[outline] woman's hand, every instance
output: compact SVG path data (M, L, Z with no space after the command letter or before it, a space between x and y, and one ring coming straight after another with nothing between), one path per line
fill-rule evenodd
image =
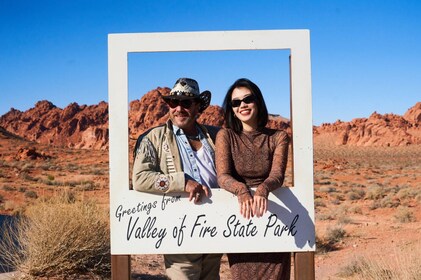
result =
M254 195L252 209L253 215L257 216L258 218L263 216L267 211L267 198L266 198L262 196Z
M253 208L252 210L253 204L253 198L249 192L248 192L238 196L238 199L240 208L240 212L243 217L247 219L250 219L250 217L253 217Z

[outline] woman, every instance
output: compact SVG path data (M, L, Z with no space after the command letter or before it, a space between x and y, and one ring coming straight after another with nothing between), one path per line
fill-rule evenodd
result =
M289 140L287 133L283 131L270 129L265 127L268 121L268 112L261 92L257 85L247 79L242 78L236 81L229 89L224 99L223 106L225 113L226 128L218 133L216 141L216 163L218 182L221 187L237 196L241 215L247 219L254 216L260 217L266 213L268 204L268 196L270 192L282 186L287 163ZM291 253L230 253L228 258L233 279L290 279ZM256 188L254 194L250 188Z

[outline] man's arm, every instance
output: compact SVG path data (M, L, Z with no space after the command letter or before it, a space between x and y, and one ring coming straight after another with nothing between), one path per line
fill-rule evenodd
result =
M138 191L145 192L163 194L161 193L176 192L185 192L185 179L184 172L177 171L170 173L166 170L161 170L160 162L167 159L162 159L157 156L159 156L156 149L147 137L143 137L135 153L135 159L134 161L132 178L133 188Z

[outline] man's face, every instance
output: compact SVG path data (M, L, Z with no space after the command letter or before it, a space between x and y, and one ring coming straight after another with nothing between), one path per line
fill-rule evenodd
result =
M181 100L175 99L177 100L170 100L166 102L169 106L169 110L170 118L174 125L184 130L194 129L196 119L199 113L200 103L192 99L186 100Z

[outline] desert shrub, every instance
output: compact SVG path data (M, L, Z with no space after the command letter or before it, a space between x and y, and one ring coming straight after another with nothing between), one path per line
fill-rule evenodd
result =
M25 180L30 181L37 181L37 179L33 177L26 172L21 172L23 173L20 173L19 177Z
M8 185L4 185L3 188L3 190L8 191L15 191L16 189L17 188Z
M324 253L332 251L337 250L338 246L338 242L344 237L345 237L346 232L341 226L337 225L336 226L328 228L323 239L316 235L316 244L317 252L320 253Z
M342 240L345 236L346 232L344 228L340 225L338 225L331 227L327 228L326 234L325 238L329 243L334 244Z
M412 189L410 187L406 187L401 189L397 192L396 196L398 199L403 200L413 198L416 194L416 192Z
M34 165L31 163L26 163L22 166L21 171L29 171L29 170L34 168Z
M337 248L335 244L332 244L328 242L324 239L319 237L320 236L316 236L316 253L327 253L333 251L335 251Z
M328 186L324 186L320 187L320 192L324 192L327 193L336 192L336 188Z
M109 228L107 211L100 209L94 202L82 201L69 202L68 195L50 200L44 200L28 207L17 224L15 230L10 228L7 234L11 238L5 238L0 243L0 251L11 252L4 257L19 272L32 278L49 277L64 279L80 279L80 275L100 276L102 280L110 277L110 266ZM11 245L10 240L17 240L18 246ZM10 242L2 242L7 239Z
M352 191L352 190L346 194L346 198L349 200L358 200L362 198L364 194L361 194L355 191Z
M360 206L351 206L348 211L351 213L358 214L363 214L362 209Z
M23 193L26 192L26 187L21 186L21 187L18 188L18 191Z
M324 220L333 220L336 218L331 214L320 214L316 213L316 219L321 221Z
M0 203L3 203L4 202L4 198L3 195L0 194Z
M49 174L48 173L47 178L48 180L53 181L55 178L53 175Z
M382 187L378 185L375 185L368 187L365 198L371 200L376 200L382 198L385 194L385 189Z
M321 198L315 198L314 203L316 208L317 207L326 207L326 205L323 199Z
M96 185L91 181L87 181L80 185L81 186L76 187L77 190L86 191L91 191L96 189Z
M24 195L25 195L26 198L31 198L35 199L39 197L38 196L36 192L34 191L29 190L27 191L26 191Z
M337 220L339 224L349 224L353 222L353 220L347 215L341 215L337 217Z
M341 268L340 272L338 276L361 280L379 280L402 279L406 279L410 280L421 279L421 257L419 254L419 248L413 248L412 246L400 251L395 252L394 257L390 258L391 257L378 256L374 258L373 257L369 259L365 257L361 257L357 260L354 260L349 264Z
M373 201L369 206L369 210L374 210L380 208L380 202L378 201Z
M400 207L397 209L397 213L394 216L397 221L403 223L415 222L416 220L416 219L412 211L409 210L408 207Z
M358 260L352 260L350 264L345 265L345 266L340 268L340 270L338 274L338 276L347 278L351 277L355 275L361 274L363 271L367 269L368 265L365 259L360 259Z
M399 200L398 200L394 198L394 194L390 194L380 200L380 207L383 208L394 208L398 207L400 203Z

